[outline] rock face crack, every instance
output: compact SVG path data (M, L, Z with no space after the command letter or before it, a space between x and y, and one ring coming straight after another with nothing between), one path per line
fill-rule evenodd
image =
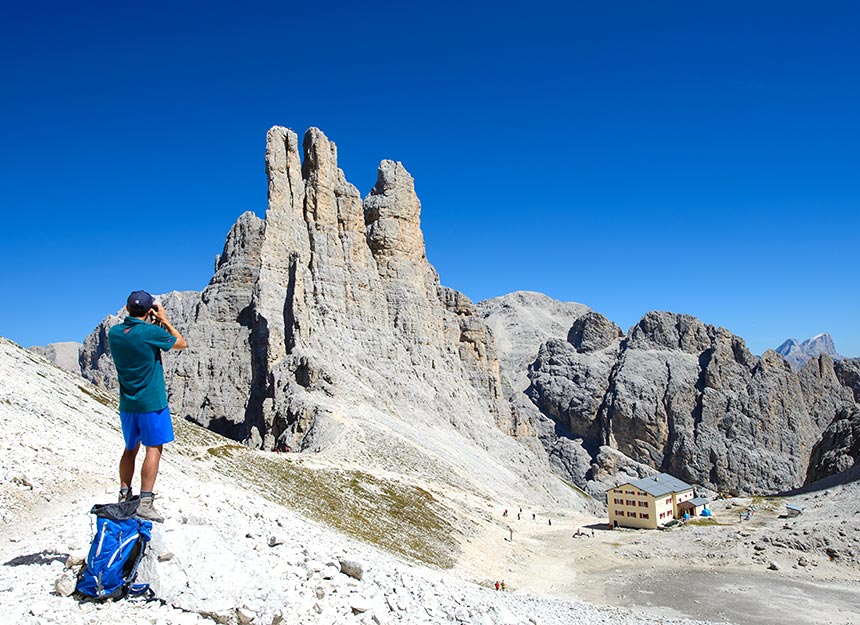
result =
M235 438L239 440L247 440L251 435L252 428L256 428L258 433L266 431L264 401L272 396L271 377L267 364L266 349L269 340L268 329L268 323L264 317L255 315L252 307L248 306L240 313L239 320L240 324L251 329L249 344L251 356L251 379L248 399L241 428Z
M613 434L613 411L612 409L615 399L616 378L624 363L624 355L626 352L627 341L625 340L621 342L620 356L615 360L610 372L606 389L603 395L598 411L598 421L601 425L602 439L600 444L612 447L616 446Z
M699 358L699 375L695 385L696 393L696 399L692 414L693 420L693 441L696 442L698 438L703 416L703 406L705 389L707 388L707 371L714 353L714 349L710 348L702 352Z
M292 252L289 257L289 265L288 280L285 300L284 311L285 343L286 352L291 353L295 350L297 343L297 338L301 329L299 320L295 312L294 307L296 292L296 287L297 271L300 260L298 254Z
M665 446L663 452L663 462L660 468L664 471L668 469L673 455L673 451L677 443L678 434L671 404L672 392L672 369L670 363L666 361L666 384L662 399L662 416L658 411L657 418L665 416L667 427L667 436Z

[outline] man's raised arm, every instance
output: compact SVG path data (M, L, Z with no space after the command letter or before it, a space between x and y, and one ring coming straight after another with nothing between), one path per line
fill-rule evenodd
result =
M181 350L185 349L189 346L186 341L179 331L171 324L166 315L166 312L163 306L156 304L151 309L154 317L164 328L170 334L177 339L171 349L176 350Z

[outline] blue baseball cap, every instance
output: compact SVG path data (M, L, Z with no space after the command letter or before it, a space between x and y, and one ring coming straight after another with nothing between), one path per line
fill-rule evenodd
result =
M127 301L127 308L132 315L141 315L148 311L153 305L155 301L154 297L146 291L138 290L140 291L135 291L130 294Z

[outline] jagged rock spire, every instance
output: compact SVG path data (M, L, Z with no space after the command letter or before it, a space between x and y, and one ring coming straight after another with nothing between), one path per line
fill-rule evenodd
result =
M398 257L406 260L417 261L426 259L424 240L420 225L421 205L414 190L414 180L402 163L384 159L379 166L376 184L364 202L364 218L367 225L367 239L375 258L382 264L386 264L391 257Z
M176 317L174 323L185 330L191 346L167 366L173 412L256 447L272 448L277 440L295 449L324 446L330 454L380 465L438 466L446 478L512 494L539 488L539 497L571 495L542 470L547 463L505 434L513 432L510 409L502 398L497 355L491 333L466 296L440 285L438 275L427 259L420 224L421 207L412 178L402 163L386 160L379 165L377 183L364 201L337 164L337 146L317 128L308 129L301 143L294 131L276 125L267 132L265 165L268 179L268 205L264 222L249 214L232 230L213 281L186 317ZM449 460L452 446L470 450Z

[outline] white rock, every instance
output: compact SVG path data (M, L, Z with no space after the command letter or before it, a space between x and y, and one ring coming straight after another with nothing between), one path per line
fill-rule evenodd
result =
M79 567L85 564L86 558L86 553L71 553L68 557L65 563L65 568L71 569L75 567Z
M76 578L72 573L67 571L62 574L55 582L55 590L58 595L65 597L71 596L74 592L76 588Z
M339 567L340 565L340 571L346 575L358 580L362 580L364 575L364 566L359 562L352 560L340 560Z
M172 610L166 620L171 625L196 625L199 623L200 617L195 613Z
M205 617L214 621L220 625L230 625L231 621L233 621L235 614L231 611L225 611L211 612L205 611L201 613Z
M236 615L238 620L241 625L250 625L258 615L254 611L244 607L236 609Z
M349 603L350 608L356 613L363 613L368 611L373 608L373 602L364 597L358 596L354 596L350 598Z
M495 621L498 625L517 625L519 620L506 606L502 605L497 607L497 615Z

